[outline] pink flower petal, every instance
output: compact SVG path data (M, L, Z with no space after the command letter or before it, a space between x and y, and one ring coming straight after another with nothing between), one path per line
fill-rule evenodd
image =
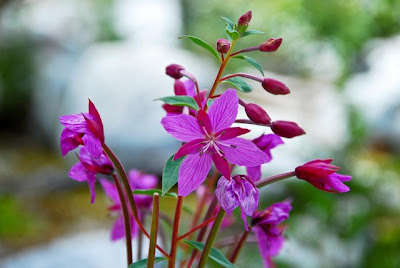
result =
M185 196L189 195L192 191L196 190L205 180L211 167L212 159L209 154L202 154L201 156L197 154L189 154L182 163L179 170L178 185L178 194L181 196Z
M60 139L60 144L62 155L64 156L70 151L76 148L81 144L79 142L76 138L75 140L75 136L79 134L68 129L69 128L64 128L64 129L61 134Z
M235 138L224 141L223 143L230 146L220 145L220 146L225 155L229 162L237 165L244 166L257 166L262 164L268 161L267 155L258 148L255 144L250 141L240 138Z
M181 147L180 148L175 155L173 159L174 160L178 159L188 154L198 152L198 149L202 147L204 145L200 143L204 141L204 139L197 139L187 143Z
M119 205L120 203L120 199L116 186L112 183L105 179L101 179L100 182L101 185L103 189L106 194L113 202L115 204Z
M162 119L161 123L166 131L172 136L180 141L187 142L191 141L195 139L199 139L204 138L204 136L197 122L196 118L188 115L183 114L181 115L171 116L167 116Z
M224 159L217 153L213 153L212 155L212 159L218 171L226 178L230 178L230 172L229 163Z
M256 182L260 180L261 178L261 166L256 166L252 167L246 167L246 170L249 178L252 179L253 182Z
M118 240L124 237L125 235L124 222L122 214L121 214L115 221L111 231L111 240L114 241Z
M223 130L216 135L216 136L220 136L218 135L223 134L217 139L220 140L224 140L231 139L236 137L247 133L251 131L250 130L238 127L231 127L233 128L228 128Z
M81 162L78 162L71 168L68 174L69 177L77 181L86 181L87 179L87 171L86 169Z
M82 133L90 133L86 122L83 116L83 114L89 118L92 119L93 117L88 113L79 114L65 115L64 115L59 118L61 124L65 126L67 128L75 132Z
M224 93L217 99L213 103L208 112L209 116L215 132L216 133L222 130L230 127L234 122L236 118L238 111L238 97L236 91L233 89L227 89L225 93Z
M210 119L208 115L205 111L201 109L201 110L198 111L197 116L197 120L202 131L205 135L207 135L213 132L213 128Z
M93 157L99 157L101 156L103 151L101 143L99 139L94 136L90 134L86 134L82 137L83 143L84 141L85 146L90 153Z

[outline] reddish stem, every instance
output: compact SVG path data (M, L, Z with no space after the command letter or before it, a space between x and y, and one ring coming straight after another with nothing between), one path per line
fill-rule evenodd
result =
M216 216L215 216L211 218L201 224L189 231L185 234L179 237L178 236L178 240L180 240L184 238L193 233L199 229L205 226L206 226L215 220Z
M242 236L238 243L237 244L232 254L229 259L233 264L236 260L247 238L249 234L251 229L248 230L250 231L245 231Z
M116 186L120 200L122 210L123 214L126 241L127 259L128 267L132 262L132 246L131 239L132 241L131 235L130 220L129 213L123 191L117 176L116 174L112 174L112 177Z
M178 238L179 224L181 213L182 206L183 202L183 196L178 196L175 213L173 229L171 242L171 246L170 257L168 265L169 268L175 268L176 257L177 251L177 246L179 241Z
M230 75L223 77L224 78L220 79L220 82L224 81L230 78L237 77L242 77L257 81L258 82L263 82L263 79L260 78L256 76L250 74L244 73L238 73Z

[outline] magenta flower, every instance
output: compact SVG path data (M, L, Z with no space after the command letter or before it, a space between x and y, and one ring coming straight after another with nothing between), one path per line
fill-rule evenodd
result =
M80 150L79 162L74 165L70 170L68 174L70 178L71 178L77 181L87 181L88 183L91 194L91 203L94 203L96 195L95 190L96 175L97 173L108 175L112 174L113 170L113 166L111 162L105 154L102 154L98 157L93 156L85 146L82 146Z
M178 194L182 196L187 196L204 182L213 162L218 170L225 178L230 178L229 162L241 166L256 166L266 162L268 159L267 155L259 149L250 141L236 137L249 132L249 130L237 127L230 128L236 118L238 110L238 97L236 91L232 89L229 89L214 101L207 114L204 110L198 110L197 119L186 114L164 117L161 122L166 131L175 138L185 143L174 156L174 160L184 156L186 156L180 167L178 175Z
M246 216L252 216L256 210L258 205L259 197L259 190L254 184L251 179L244 175L236 175L230 179L226 179L225 177L221 177L218 182L215 194L221 206L226 212L230 216L236 207L240 206L241 210L241 216L243 221L245 225L246 230L248 230Z
M253 216L251 221L252 229L256 234L258 240L258 244L261 255L264 260L264 267L273 267L273 263L271 257L278 255L283 245L284 239L282 232L283 228L278 225L289 218L289 213L292 208L290 201L282 201L284 202L279 202L272 205L266 209L258 213Z
M277 146L284 143L280 136L273 134L268 134L266 135L264 134L259 137L251 141L267 155L267 159L266 163L271 162L272 158L271 150ZM257 165L259 166L250 167L246 167L246 170L248 175L253 181L254 182L259 181L261 178L261 165Z
M178 79L176 79L174 83L174 92L176 96L189 96L193 97L196 101L198 101L198 97L195 90L195 85L193 81L189 80L182 81ZM191 108L181 106L177 106L168 104L163 104L163 109L167 112L167 116L176 115L178 115L184 113L185 109L188 109L188 113L193 116L196 116L197 112L197 111ZM202 90L201 92L200 90L200 102L203 107L205 103L207 91L206 90Z
M110 211L116 212L117 216L111 231L111 240L115 241L125 237L124 221L121 208L121 204L120 200L116 186L112 183L105 179L101 179L100 182L107 196L112 200L113 204L109 208ZM157 177L153 175L147 174L143 174L136 170L131 170L128 177L132 190L141 189L154 189L157 185ZM139 218L143 217L142 213L140 213L140 209L150 208L152 203L152 197L143 195L134 195L135 202L139 211ZM134 238L138 233L139 228L136 223L130 209L130 217L132 238Z
M296 168L295 171L297 178L305 180L313 185L317 188L329 192L347 192L351 189L342 182L350 181L352 177L348 175L343 175L335 173L341 168L330 164L332 161L332 159L326 159L324 160L316 159Z
M91 154L98 157L102 154L102 144L104 141L104 133L102 121L98 112L96 108L93 103L89 99L89 113L84 113L68 115L61 116L59 119L61 124L65 127L61 134L60 138L60 142L62 154L64 156L70 151L76 148L80 145L85 145Z

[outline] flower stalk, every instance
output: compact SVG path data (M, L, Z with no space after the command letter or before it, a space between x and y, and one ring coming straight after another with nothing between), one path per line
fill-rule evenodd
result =
M154 193L153 198L153 211L151 224L150 241L148 256L147 266L148 268L152 268L154 267L155 253L157 237L158 230L159 216L159 195L158 193Z
M236 245L229 259L232 263L235 263L243 246L246 241L249 234L251 230L251 226L249 229L249 231L245 231L239 241Z
M169 259L168 268L175 268L176 257L177 251L177 246L179 241L178 238L179 225L181 213L183 202L183 198L182 196L178 196L177 201L175 213L173 229L172 233L171 244L170 258Z
M127 206L126 199L125 199L123 191L117 176L116 174L112 174L112 177L116 186L120 200L123 214L125 232L126 240L127 261L127 263L128 267L132 262L132 247L131 230L130 225L131 227L129 213Z
M291 172L289 172L276 175L268 177L257 182L257 183L254 184L259 188L265 187L265 186L278 181L295 176L296 176L295 172L293 171Z

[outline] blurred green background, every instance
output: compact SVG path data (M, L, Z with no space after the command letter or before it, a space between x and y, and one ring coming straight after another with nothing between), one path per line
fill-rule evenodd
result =
M288 245L277 259L278 267L400 267L400 81L398 73L400 69L400 0L328 0L224 1L210 0L198 1L180 0L162 1L152 0L145 5L147 13L141 13L140 21L129 22L142 7L140 1L64 1L48 0L44 1L2 0L0 5L0 259L6 260L5 267L16 267L11 263L23 264L25 250L39 248L58 238L110 227L113 219L107 213L106 208L109 203L99 190L95 205L89 205L87 186L70 180L66 175L74 160L73 156L63 161L56 141L61 130L57 118L64 110L57 106L71 93L72 100L82 97L68 90L79 75L73 71L83 57L87 57L87 51L95 59L92 48L105 45L126 54L126 44L132 45L132 54L149 43L176 49L170 51L184 51L198 58L205 58L206 53L188 41L176 41L176 37L185 34L195 35L212 44L219 38L224 38L224 23L220 15L235 20L250 9L254 13L249 29L263 30L267 34L241 40L240 47L255 46L270 37L283 37L284 41L278 52L269 54L251 53L266 70L266 76L278 75L281 80L299 86L291 89L312 98L319 92L332 92L336 102L328 105L309 104L306 99L298 99L299 104L292 106L282 106L288 120L300 110L307 110L307 105L316 105L322 115L338 106L344 112L334 121L315 122L314 117L303 118L308 134L321 133L326 128L329 135L321 138L319 146L295 144L293 150L284 152L275 160L283 162L265 170L266 175L291 169L297 164L316 158L333 157L343 173L352 175L351 192L344 194L331 194L319 191L307 184L292 180L274 185L263 192L260 208L289 197L293 199L293 208L286 232ZM252 261L257 268L262 264L254 243L242 252L238 266L243 267ZM128 162L130 153L121 150L129 167L134 167L160 175L163 167ZM166 50L152 50L148 57L161 64ZM237 62L229 66L228 72L243 71L243 65ZM116 145L134 151L135 147L117 139ZM218 67L211 57L204 64L214 71ZM279 106L286 101L270 99L266 105ZM330 138L336 134L330 130L340 129L340 136L330 145ZM213 78L216 72L201 68L206 77ZM159 92L171 92L172 82ZM127 68L125 71L133 76L141 74ZM33 267L51 267L44 264L31 263ZM146 25L153 25L145 39ZM147 63L133 60L132 64L143 65ZM130 32L128 25L140 25ZM169 209L174 204L166 200L165 205ZM162 76L164 65L156 68ZM284 158L289 152L296 160ZM122 83L115 77L115 88ZM258 101L264 95L256 95L253 100ZM205 79L204 88L213 82ZM102 112L105 102L98 107ZM155 119L154 124L158 124L160 117ZM153 98L140 100L151 102ZM285 146L291 146L291 139ZM178 25L168 25L177 21Z

